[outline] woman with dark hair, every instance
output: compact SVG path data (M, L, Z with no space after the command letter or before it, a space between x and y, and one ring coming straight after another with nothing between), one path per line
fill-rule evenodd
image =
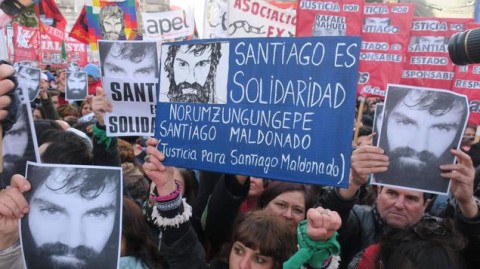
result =
M300 268L306 263L314 268L335 268L339 263L332 262L333 256L338 254L340 246L336 240L336 230L342 225L338 213L320 208L313 208L308 211L307 220L300 223L297 228L298 237L296 242L290 238L295 234L290 225L280 219L280 216L265 209L247 216L238 222L250 221L256 213L260 218L259 222L263 224L257 226L250 224L242 227L240 223L234 230L229 251L228 259L212 262L210 268L258 268L273 269L282 268L282 264L286 262L285 268L293 269ZM147 176L151 179L153 183L150 189L150 199L144 204L144 212L149 221L162 232L161 245L161 250L171 269L178 268L191 268L192 264L199 268L204 268L200 265L206 264L204 251L190 223L192 208L182 199L180 186L174 175L175 167L165 167L162 162L165 157L156 147L158 140L152 138L148 140L147 155L143 168ZM286 261L290 254L297 245L301 249ZM276 225L281 233L274 233ZM224 221L217 218L219 222Z
M406 230L394 229L381 240L377 264L377 268L390 269L408 269L412 268L419 269L427 269L431 268L442 269L459 269L464 268L459 253L466 245L466 241L463 235L455 229L451 219L439 219L427 217L423 219L411 229Z
M64 120L70 124L70 126L72 126L76 124L78 120L80 114L78 106L75 104L64 104L66 105L62 105L57 109L60 119Z
M270 268L282 268L282 264L296 252L296 240L295 233L292 233L288 224L282 222L280 217L257 210L242 215L237 218L231 241L228 245L228 250L226 254L223 258L213 260L210 265L215 268L221 268L228 264L235 268L244 268L238 265L245 263L249 263L249 259L241 259L250 254L252 259L261 266L273 266ZM252 249L254 253L247 253Z
M300 222L305 219L307 210L314 206L314 201L310 193L309 187L304 184L275 181L270 183L269 187L264 190L262 194L258 199L257 208L262 209L282 217L295 229Z
M45 133L49 130L61 130L63 129L61 125L55 120L45 119L40 119L38 120L33 120L34 124L37 141L37 145L40 145L44 143L44 137Z
M82 137L72 132L61 129L49 129L44 132L42 136L42 143L38 149L40 154L42 163L71 164L94 165L94 157L91 150L88 145L88 142Z
M200 226L202 230L196 233L204 233L205 237L205 246L208 259L213 259L224 249L224 245L230 240L235 219L239 215L241 204L248 198L250 187L250 177L227 175L223 175L218 181L210 196L207 204L201 212L201 217L195 216L195 209L194 212L194 219L201 219L202 222ZM257 201L256 209L265 209L266 212L282 217L284 221L290 225L291 229L295 231L299 223L305 219L307 210L313 206L314 202L307 185L297 183L277 181L270 181L268 185L263 191ZM210 178L202 178L201 182Z
M193 170L182 168L176 168L179 175L178 178L182 188L182 195L186 200L189 204L193 203L197 193L199 185L194 172Z
M154 243L150 239L147 226L141 208L136 204L137 203L124 195L123 202L122 225L121 258L120 259L120 269L152 269L161 268L161 258Z
M83 117L92 113L93 112L92 108L92 104L91 101L86 100L81 102L79 110L80 110L80 117Z
M245 213L252 210L257 208L258 199L262 194L265 189L268 185L269 184L269 180L258 177L254 177L250 176L249 178L250 184L248 192L248 194L245 200L240 206L240 213Z
M132 144L123 139L118 138L118 145L120 156L122 171L123 173L124 191L127 195L140 205L146 200L148 199L149 181L145 176L143 172L140 167L134 164L135 155L134 154L134 150Z
M424 217L419 223L409 229L390 228L384 235L378 244L372 245L361 253L349 264L349 268L358 269L426 269L432 268L439 269L460 269L465 268L460 255L460 251L466 246L466 239L459 231L455 229L453 221L447 218L443 219L431 217Z

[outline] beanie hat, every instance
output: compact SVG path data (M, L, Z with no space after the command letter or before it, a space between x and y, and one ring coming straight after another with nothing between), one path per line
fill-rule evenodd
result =
M51 72L47 70L48 71L45 71L46 76L48 77L48 81L51 82L51 81L55 81L55 78Z
M83 69L87 74L87 75L92 77L95 81L98 81L100 78L100 70L96 65L92 64L87 64Z

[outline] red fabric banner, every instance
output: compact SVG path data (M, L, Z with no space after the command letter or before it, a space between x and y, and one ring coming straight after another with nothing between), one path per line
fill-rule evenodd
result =
M35 6L35 9L37 17L48 21L50 19L52 20L52 24L47 24L62 31L65 31L65 29L67 22L54 0L41 0L43 1L39 1ZM41 23L41 19L40 21L40 25L48 25L45 23Z
M43 35L48 35L50 39L61 42L65 39L65 32L61 30L47 25L43 25L43 31L40 33Z
M357 95L364 96L377 96L383 98L387 87L387 83L399 83L401 79L402 70L405 58L405 54L408 42L414 10L414 5L405 3L401 4L375 4L371 3L364 6L364 13L362 33L362 46L360 54L359 71L359 78L357 90Z
M14 62L27 61L38 61L40 66L49 65L53 67L59 67L63 68L67 66L67 63L76 63L80 66L83 66L87 64L87 45L80 42L75 39L64 37L65 33L58 29L47 26L43 27L46 31L40 35L38 28L23 27L15 23L13 26L14 32ZM65 39L65 48L67 55L67 59L62 61L62 44Z
M17 23L14 23L13 26L14 40L13 45L14 43L14 62L27 61L38 61L39 57L39 53L38 48L39 47L38 40L38 29L34 28L21 26Z
M69 63L76 63L80 66L85 66L87 63L87 45L84 44L75 39L71 38L65 38L65 48L67 55L67 59L65 60L62 59L62 41L51 37L51 36L46 34L42 34L41 45L41 65L50 65L53 67L60 67L64 68Z
M88 26L87 15L85 5L81 10L80 14L72 28L69 34L69 37L74 38L79 41L85 44L89 44L88 31Z
M415 17L413 21L410 40L407 55L402 74L402 79L401 84L450 90L452 85L455 69L453 64L450 59L448 52L448 41L450 36L459 31L464 31L467 23L473 21L473 19L442 18L426 17Z

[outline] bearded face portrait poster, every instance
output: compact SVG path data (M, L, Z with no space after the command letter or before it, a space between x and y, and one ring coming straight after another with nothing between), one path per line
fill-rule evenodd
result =
M138 29L137 22L135 4L135 0L107 1L99 0L101 1L87 1L86 9L88 25L90 48L94 51L98 51L97 44L97 40L132 40L136 38Z
M29 205L29 212L22 219L19 225L20 229L20 240L25 263L27 269L76 268L94 269L99 268L119 268L119 263L122 220L122 175L121 168L117 167L51 164L38 164L29 162L27 166L26 178L31 183L31 190L25 195Z
M450 91L402 85L392 84L388 85L382 119L381 130L379 137L379 147L385 150L385 154L389 157L389 166L386 172L375 174L372 180L372 184L394 186L426 192L444 194L448 193L450 181L440 175L440 165L454 163L455 157L449 152L453 148L458 148L465 128L469 113L467 97Z

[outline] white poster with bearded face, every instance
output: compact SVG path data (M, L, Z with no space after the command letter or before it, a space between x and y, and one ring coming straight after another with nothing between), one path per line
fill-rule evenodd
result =
M157 46L155 42L123 41L99 41L99 50L101 61L102 83L107 99L112 103L112 111L105 113L105 121L107 136L152 136L153 132L155 117L155 108L157 100L158 66Z
M66 73L66 100L85 100L88 94L88 82L87 73L82 71L70 71Z
M101 268L118 268L120 252L122 213L122 172L120 167L113 167L51 164L42 164L28 163L26 177L33 188L25 195L29 205L29 211L20 223L20 240L27 269L76 268L94 269Z
M372 180L372 184L391 186L447 195L450 183L448 179L441 176L440 165L454 163L455 157L450 151L453 147L458 149L469 114L467 97L450 91L401 85L389 84L387 90L379 140L379 146L385 150L385 154L389 157L389 166L386 172L375 174Z

